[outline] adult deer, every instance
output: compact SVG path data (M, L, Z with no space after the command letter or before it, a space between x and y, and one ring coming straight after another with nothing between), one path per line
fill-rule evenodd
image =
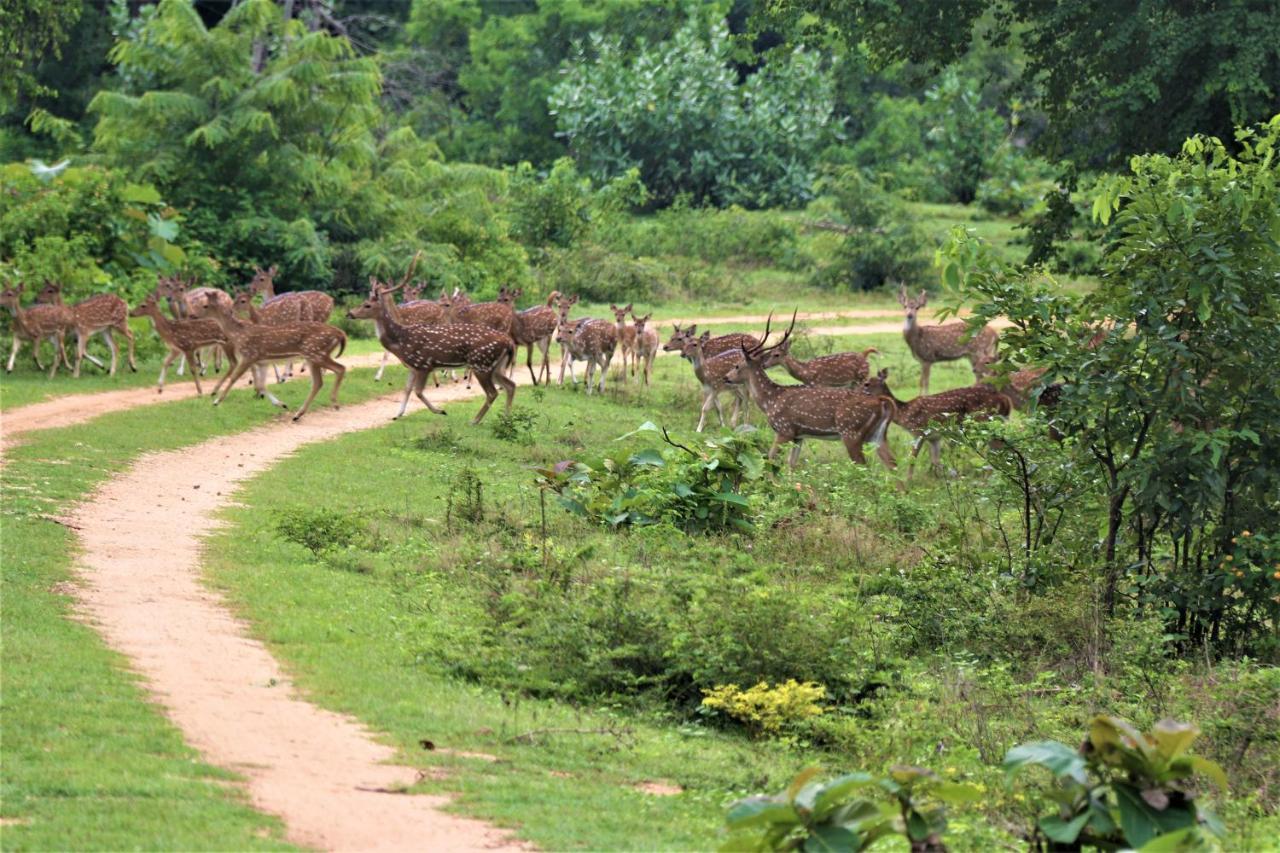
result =
M743 347L753 348L760 342L752 335L741 333L732 333L710 338L704 343L704 351L708 358L730 350L737 350ZM677 323L673 328L672 338L663 347L663 351L672 352L679 352L687 341L695 339L697 335L697 324L681 329Z
M395 418L401 417L406 411L410 393L414 393L432 413L444 415L444 410L436 408L425 396L424 389L428 375L439 367L467 367L473 372L484 391L486 400L471 423L479 424L498 395L497 385L506 392L506 409L510 412L516 385L503 374L515 357L515 344L509 337L498 331L472 324L414 325L404 324L392 296L403 284L392 287L371 280L371 296L347 314L354 319L373 319L383 346L403 362L410 372L402 404Z
M222 402L236 382L245 372L262 364L285 359L301 358L307 361L312 381L311 390L305 402L293 416L294 422L304 415L323 385L323 371L327 369L335 373L330 405L338 408L338 393L347 368L335 360L334 355L341 355L345 348L346 336L341 330L328 324L311 321L273 325L244 322L210 297L206 302L208 317L216 321L234 351L237 363L219 382L214 391L216 406ZM259 396L265 396L273 404L287 409L287 405L276 398L266 388L262 371L254 369L254 384Z
M741 346L743 360L728 373L728 381L747 381L753 398L762 410L776 435L768 457L774 459L781 444L794 443L789 455L789 465L794 468L805 438L842 441L851 460L860 464L864 463L863 444L874 443L883 465L891 469L897 467L885 440L888 425L893 417L894 405L890 400L849 389L807 386L782 386L770 380L764 365L772 349L789 340L795 321L793 316L792 324L779 343L769 348L764 346L770 333L768 324L762 341L753 347Z
M276 309L279 313L270 315L282 318L296 310L297 314L296 318L291 317L289 321L295 321L327 323L334 309L334 299L328 294L317 290L294 291L277 294L274 287L274 278L278 272L278 267L274 264L266 270L255 268L255 273L250 283L251 294L261 294L263 297L262 308L265 312L274 303L297 303L298 308Z
M184 281L176 277L159 278L157 289L158 296L164 298L168 303L173 317L180 320L199 319L204 316L206 297L211 294L216 301L230 309L233 303L232 297L221 289L210 287L200 287L192 288ZM198 360L194 364L203 372L206 355L211 354L214 372L221 372L222 346L209 347L209 353L197 353ZM177 369L178 375L183 375L188 358L183 353Z
M938 325L922 326L918 321L918 311L927 304L927 294L923 289L915 299L908 296L905 286L901 284L898 299L905 312L904 337L913 355L921 365L921 394L927 394L931 368L934 363L967 358L970 362L976 379L980 379L987 374L989 367L995 360L998 341L998 331L990 325L972 332L967 322L961 321Z
M109 375L114 376L118 360L118 350L112 331L118 331L126 338L128 346L128 363L131 371L136 372L135 343L133 334L128 325L128 306L120 297L113 294L97 294L70 306L71 318L77 337L77 356L72 375L79 378L82 362L87 357L86 350L89 338L95 334L102 334L106 341L111 355ZM57 305L64 305L60 283L47 282L40 295L40 300ZM95 358L87 356L101 368L101 363Z
M197 351L206 347L212 347L219 351L226 350L228 357L228 369L234 369L236 358L229 342L216 320L205 318L177 319L171 320L165 316L159 304L160 292L158 287L156 292L147 295L143 301L128 314L132 317L151 317L157 333L170 349L160 368L157 393L163 392L168 366L179 356L185 357L193 366L192 375L198 396L203 395L200 379L200 371L194 368Z
M14 318L12 347L5 372L13 372L16 357L23 342L31 342L33 358L39 370L45 370L39 358L39 348L41 341L48 340L53 348L53 359L48 378L52 378L56 373L60 357L63 364L70 369L70 363L65 352L65 330L72 325L70 309L62 305L37 304L25 309L21 305L20 297L24 286L20 283L16 286L5 287L0 293L0 307L9 308Z
M705 356L705 344L710 338L710 332L704 332L702 336L684 341L681 355L690 360L702 388L703 400L696 432L703 431L708 411L714 406L721 427L726 425L719 397L726 391L733 395L734 405L730 420L730 427L736 427L740 418L744 416L749 405L746 382L740 380L731 382L727 376L744 360L741 351L731 351L709 357Z
M621 364L621 374L624 385L627 381L627 368L629 360L633 360L633 353L635 345L635 328L626 324L626 319L633 306L630 303L621 308L611 303L610 308L615 317L617 346Z
M896 406L892 421L909 432L915 439L907 479L910 484L915 460L926 438L930 446L931 463L935 471L940 469L940 436L930 431L931 427L957 423L966 418L986 420L996 416L1007 417L1013 407L1008 397L988 385L980 384L946 391L930 395L922 395L908 402L904 402L895 397L887 385L888 369L879 370L875 377L868 379L864 386L867 393L891 399Z
M403 323L407 325L438 325L445 322L446 310L440 302L435 300L423 300L415 297L420 296L422 288L412 289L406 285L405 292L406 296L412 296L416 298L407 298L398 305L399 310ZM391 354L389 350L384 350L381 363L374 377L375 381L380 381ZM440 386L437 379L436 386Z
M492 329L510 337L514 323L515 312L513 304L518 292L504 287L500 289L498 301L478 303L462 303L457 293L451 298L446 319L447 323L478 325Z
M652 312L639 318L632 312L635 332L635 347L633 365L633 374L637 362L642 365L643 382L647 387L649 383L653 362L659 346L659 337L657 331L646 326L652 316Z
M516 312L512 335L517 347L524 346L528 349L526 362L534 384L539 384L540 377L545 373L545 381L549 385L551 370L549 364L549 348L558 324L558 312L552 305L562 294L553 290L548 296L544 305L537 306ZM533 366L533 354L535 346L542 352L542 367L535 373Z
M603 393L608 370L618 344L617 324L601 319L586 319L579 324L573 333L571 349L577 353L581 353L587 364L585 375L586 394L591 395L593 386L593 373L597 368L601 371L597 391Z
M805 361L795 358L790 351L791 342L789 340L774 349L766 361L766 369L781 363L791 376L806 385L860 388L869 376L868 356L879 351L871 346L862 352L844 352L818 357Z
M563 386L564 373L567 365L574 386L577 382L573 367L573 362L586 360L585 354L575 348L574 341L574 335L581 324L585 322L585 318L570 320L568 316L570 310L578 301L577 295L570 297L561 296L558 305L558 320L555 340L561 349L561 363L558 384Z

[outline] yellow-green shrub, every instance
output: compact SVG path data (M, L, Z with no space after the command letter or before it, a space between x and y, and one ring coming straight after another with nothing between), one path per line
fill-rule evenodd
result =
M737 684L719 685L709 690L704 690L703 707L720 712L742 723L757 734L777 734L786 726L793 725L823 712L820 702L826 695L826 688L815 682L798 682L793 678L772 688L763 681L744 691Z

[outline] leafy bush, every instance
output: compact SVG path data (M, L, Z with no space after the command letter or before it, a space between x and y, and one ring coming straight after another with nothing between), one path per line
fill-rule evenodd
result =
M798 254L796 225L778 211L748 211L735 205L724 209L692 208L678 203L647 218L621 223L604 238L611 248L636 256L686 256L712 263L732 262L769 264L794 269L806 262Z
M492 422L491 430L495 438L505 441L527 445L533 444L534 438L534 429L537 425L540 416L534 411L514 407L511 411L501 410L495 417Z
M548 291L554 289L577 295L583 300L604 303L630 302L651 303L663 301L681 293L681 282L669 265L651 258L635 258L611 251L597 244L586 243L570 249L552 250L545 253L543 261L536 271L542 289Z
M741 723L756 734L772 735L822 713L821 701L826 695L825 687L814 682L801 683L790 679L771 688L763 681L743 691L737 684L720 685L703 691L702 707L722 714Z
M356 515L326 508L311 509L305 508L292 508L275 512L274 528L285 539L308 549L314 555L319 556L331 550L341 550L363 542L368 530L364 520Z
M510 198L508 209L512 225L511 235L529 248L552 246L567 247L576 243L589 232L600 218L644 203L646 192L635 169L620 175L598 190L593 188L591 180L580 176L570 158L560 158L545 176L539 177L528 163L522 163L513 170L509 186Z
M836 261L816 271L815 283L822 287L858 290L868 290L899 282L914 285L922 282L928 269L924 239L899 201L869 180L857 168L846 168L835 173L825 184L826 191L832 195L847 231L836 252Z
M697 24L689 24L664 43L642 46L633 60L619 40L592 36L589 57L585 49L551 92L549 100L559 130L579 164L592 177L602 182L636 167L657 205L667 205L686 192L697 202L755 207L799 204L810 197L817 155L833 134L833 90L817 54L782 53L740 84L731 63L731 44L725 25L713 24L705 37Z

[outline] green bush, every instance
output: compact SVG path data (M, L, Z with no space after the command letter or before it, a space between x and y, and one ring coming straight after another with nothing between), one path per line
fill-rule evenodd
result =
M610 248L638 257L684 256L715 264L727 262L765 264L793 269L806 263L797 246L798 232L795 224L778 211L748 211L736 205L717 210L713 208L692 208L678 203L651 216L622 223L603 238Z
M283 539L308 549L314 555L319 556L331 550L340 550L363 543L367 544L367 525L360 516L326 508L311 509L300 507L280 510L274 514L274 528Z
M901 282L911 286L923 283L929 267L924 238L898 200L869 180L857 168L845 168L835 173L825 184L826 191L831 195L847 229L831 263L818 269L815 275L815 284L827 288L853 290L869 290Z
M530 249L552 246L569 248L613 214L644 203L646 192L635 169L620 175L598 190L593 187L590 179L580 176L571 158L560 158L545 176L538 176L530 164L522 163L512 171L509 189L508 215L511 221L511 235Z

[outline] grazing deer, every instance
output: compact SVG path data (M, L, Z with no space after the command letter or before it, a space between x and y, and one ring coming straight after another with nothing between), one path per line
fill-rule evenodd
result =
M621 374L624 385L627 381L627 368L629 360L634 361L633 353L635 345L635 328L626 324L626 318L633 307L630 303L623 308L610 304L610 310L615 315L616 327L616 335L619 353L621 358Z
M804 362L796 358L790 352L790 339L774 349L765 363L766 370L781 363L791 376L806 385L838 387L860 388L869 376L868 356L879 351L872 346L861 352L846 352L817 357Z
M1007 417L1013 407L1008 397L988 385L980 384L917 397L909 402L904 402L896 398L887 385L888 368L879 370L876 376L867 380L865 387L867 393L891 399L896 406L893 421L915 437L911 463L908 468L908 485L911 480L915 460L924 441L929 440L931 461L934 470L940 470L940 436L929 432L931 426L958 422L966 418L989 419L996 416Z
M635 331L635 348L633 364L633 374L637 362L642 363L642 371L643 381L646 387L649 383L653 362L659 346L659 337L657 331L646 327L647 322L652 318L652 312L641 317L631 314Z
M967 322L961 321L938 325L921 326L918 321L918 310L927 304L927 294L923 289L915 299L909 297L904 284L898 293L898 300L905 313L904 337L913 355L921 365L921 395L927 394L931 368L934 363L968 358L977 380L989 373L989 366L995 361L999 333L993 326L985 326L972 333Z
M526 362L534 384L539 384L539 379L545 372L545 381L549 385L551 372L549 364L549 349L558 324L558 313L551 305L562 296L558 291L552 291L548 296L545 304L516 312L513 330L513 337L517 346L524 346L528 349ZM535 373L533 367L533 354L535 346L542 352L542 367Z
M886 431L895 411L892 401L850 389L808 386L783 386L773 382L765 370L764 363L773 348L764 347L770 331L767 323L764 339L754 347L741 346L742 361L729 372L727 379L732 382L747 382L753 398L762 410L776 435L768 457L774 459L781 444L792 442L793 447L789 455L789 465L794 468L805 438L829 440L838 438L842 441L851 460L858 464L866 463L862 448L865 443L875 443L882 463L891 470L897 466L886 443ZM777 347L790 338L795 322L794 315L792 323Z
M338 394L346 368L334 358L345 350L346 334L329 324L309 321L276 325L245 323L211 297L206 300L207 316L216 322L231 346L238 363L219 382L212 393L216 396L222 390L213 405L220 404L240 377L248 370L266 362L301 357L307 361L312 381L311 390L305 402L293 416L294 422L304 415L323 385L323 372L326 368L336 374L330 404L338 408ZM266 388L262 371L254 369L254 385L259 395L267 398L275 405L287 409L287 405L276 398Z
M721 427L725 426L723 411L719 401L720 394L727 391L733 395L734 407L730 420L730 426L735 428L749 406L746 383L742 381L729 381L728 374L742 362L742 353L732 351L706 357L704 347L711 334L705 331L702 336L684 342L681 355L691 361L695 374L702 386L703 398L697 432L703 431L708 411L714 406Z
M178 319L170 320L164 314L159 305L160 291L158 287L156 292L149 294L137 307L130 311L129 316L136 317L151 316L156 332L170 349L162 364L158 381L157 393L163 392L167 369L176 357L183 356L194 366L197 352L204 347L212 347L220 351L226 348L229 369L234 369L236 358L226 337L216 320L204 318ZM203 395L199 370L193 369L192 374L198 397Z
M128 363L131 371L136 372L135 343L133 334L128 325L128 306L121 298L113 294L97 294L70 306L72 322L77 336L77 357L73 370L73 377L79 377L82 362L86 357L86 350L89 338L95 334L102 334L106 341L111 355L109 375L114 376L118 360L118 350L112 331L118 331L126 338L128 346ZM64 305L59 283L47 282L41 293L41 299L51 304ZM101 362L89 356L91 361L102 367Z
M25 340L32 344L32 354L37 368L43 371L44 367L39 358L39 348L41 341L48 340L53 348L53 360L49 375L51 379L56 373L60 357L63 364L69 369L70 365L65 349L65 330L72 326L71 310L64 305L37 304L23 310L20 298L23 287L21 283L16 286L5 287L0 293L0 307L7 307L14 316L12 348L5 372L12 372L19 349Z
M439 301L419 299L422 287L415 288L405 287L406 299L398 305L402 320L405 325L439 325L445 322L446 310ZM374 380L380 381L391 354L386 349ZM438 378L435 387L439 387Z
M506 410L510 412L516 385L503 374L515 357L515 344L509 337L498 331L472 324L415 325L403 324L399 308L391 295L404 285L390 287L371 280L371 296L347 314L354 319L373 319L383 346L403 362L410 372L401 407L393 419L403 416L407 408L410 393L415 394L431 412L443 415L445 410L436 408L423 393L427 377L435 369L443 367L467 367L472 371L484 390L486 400L471 423L479 424L498 395L497 385L506 392Z

